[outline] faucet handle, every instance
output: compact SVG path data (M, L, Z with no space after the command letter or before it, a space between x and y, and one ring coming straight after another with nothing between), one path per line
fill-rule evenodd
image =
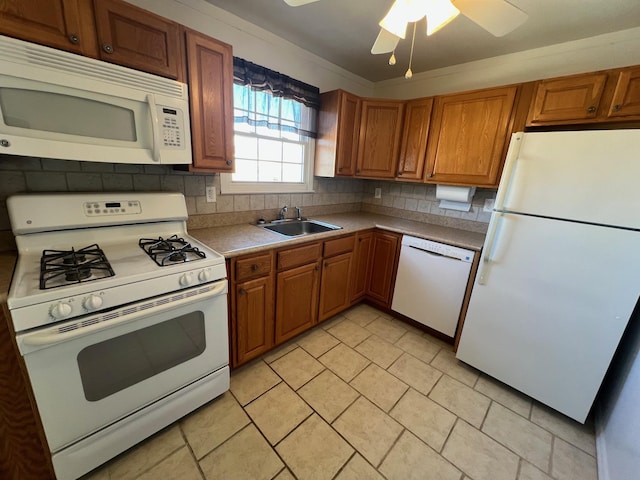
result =
M297 220L302 220L302 218L301 207L296 206L295 208L296 210L296 216Z

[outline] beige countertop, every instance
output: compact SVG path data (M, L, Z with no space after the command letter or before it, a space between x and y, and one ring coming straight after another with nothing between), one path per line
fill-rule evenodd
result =
M17 252L0 252L0 303L6 303L9 288L14 268L15 261L17 257Z
M201 241L227 258L262 251L267 249L285 246L290 246L315 240L321 240L345 234L377 227L395 232L429 239L452 245L477 251L481 250L484 240L485 234L396 218L384 215L358 212L316 216L313 219L341 226L341 230L297 237L287 237L252 224L193 229L189 231L192 236Z

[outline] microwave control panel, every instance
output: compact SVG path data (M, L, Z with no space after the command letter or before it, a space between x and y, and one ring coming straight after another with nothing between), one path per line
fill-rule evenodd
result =
M184 127L184 112L181 110L176 108L163 106L158 106L158 118L161 129L162 140L164 148L177 149L184 149Z

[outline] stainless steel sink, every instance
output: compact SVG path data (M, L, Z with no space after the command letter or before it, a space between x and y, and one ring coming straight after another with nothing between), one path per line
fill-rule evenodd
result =
M307 235L341 229L342 227L315 220L290 220L277 220L270 223L262 224L258 225L259 227L267 229L286 236L294 236Z

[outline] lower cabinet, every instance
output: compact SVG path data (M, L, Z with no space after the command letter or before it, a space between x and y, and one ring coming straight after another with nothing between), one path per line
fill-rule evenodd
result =
M319 260L312 263L277 273L276 300L275 338L276 345L282 343L312 327L316 324L317 320L318 290L320 273Z
M351 305L350 288L352 269L353 252L355 241L355 235L328 241L324 243L323 261L321 282L318 320L323 321L346 309Z
M373 231L357 232L353 256L353 263L350 287L350 298L352 305L364 298L367 292L367 283L370 271L370 253L374 235Z
M394 284L395 276L395 272L397 265L401 235L395 233L380 231L376 231L373 235L370 256L370 269L367 280L366 297L381 306L385 307L389 307L391 302L391 295Z
M270 275L260 278L240 283L235 286L235 296L237 344L237 363L243 363L260 355L272 348L274 343L274 315L273 300L274 294L273 279Z

